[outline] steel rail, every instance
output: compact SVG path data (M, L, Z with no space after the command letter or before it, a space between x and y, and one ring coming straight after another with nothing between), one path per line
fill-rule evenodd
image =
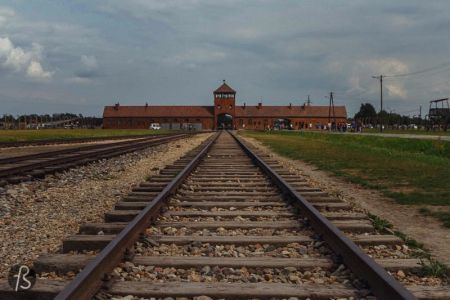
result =
M46 139L26 141L12 141L0 142L0 148L7 148L29 146L47 145L66 144L80 143L91 142L109 140L132 139L136 139L150 137L155 135L147 134L142 135L130 135L110 136L79 138L57 139ZM157 135L162 136L170 135L172 133L165 134Z
M341 257L344 264L354 273L360 278L364 279L371 288L372 292L378 299L389 300L396 300L403 299L408 300L417 299L413 294L391 276L386 271L364 252L352 241L332 223L326 218L304 198L254 152L242 142L240 138L234 133L229 132L248 156L269 176L282 192L293 200L301 209L300 213L306 216L309 220L314 230L320 234L325 242L327 242L331 249Z
M116 146L104 147L93 153L92 152L82 153L86 150L80 149L81 154L73 153L75 155L68 157L57 157L53 159L46 160L38 162L34 162L30 164L21 165L3 169L0 170L0 178L14 175L19 174L23 172L31 171L38 168L54 166L54 165L63 164L90 158L95 157L99 157L105 155L109 155L112 153L116 153L119 155L131 151L133 151L150 146L155 146L169 142L187 136L182 134L180 135L168 136L157 139L153 139L136 142L129 144ZM94 149L87 149L90 150L96 150Z
M77 300L84 299L91 299L102 285L102 281L109 272L123 260L125 254L133 245L143 231L152 223L159 213L161 207L165 203L169 196L176 192L176 191L183 182L198 165L221 133L216 133L206 144L203 148L163 190L108 244L72 281L68 283L65 288L54 298L58 300L69 299Z
M10 157L0 158L0 164L8 164L22 161L27 160L40 158L44 158L62 154L66 154L73 153L79 151L83 151L107 148L116 146L125 145L132 143L136 143L153 140L169 136L176 136L176 134L172 135L160 135L148 137L144 137L142 138L119 142L108 143L102 144L90 145L65 149L42 152L27 155L23 155Z

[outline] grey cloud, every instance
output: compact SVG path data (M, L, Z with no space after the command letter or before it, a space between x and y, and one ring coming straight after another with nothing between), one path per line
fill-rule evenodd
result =
M101 74L97 60L95 56L82 55L80 59L80 69L75 72L76 77L88 79L93 79L91 78L99 77Z
M238 90L238 100L256 103L260 97L275 104L287 103L297 98L299 102L310 93L314 103L326 103L325 95L331 90L335 90L337 102L347 105L351 114L358 108L361 100L378 104L379 85L371 76L384 72L413 71L435 65L447 60L450 43L448 39L450 4L446 1L330 1L236 1L179 0L157 1L85 0L79 2L83 9L70 11L77 17L66 20L55 18L24 18L19 8L14 9L14 22L0 23L0 34L7 33L16 42L16 46L29 45L34 41L45 47L45 61L58 75L42 94L42 106L46 99L56 99L62 94L74 101L82 98L88 100L84 109L100 114L102 106L120 99L121 103L138 104L147 101L154 104L210 104L211 92L224 77ZM390 108L417 107L433 97L450 93L448 85L443 84L436 86L448 72L386 81L386 103ZM19 80L11 85L18 89L32 90L31 86ZM8 81L2 77L0 88Z

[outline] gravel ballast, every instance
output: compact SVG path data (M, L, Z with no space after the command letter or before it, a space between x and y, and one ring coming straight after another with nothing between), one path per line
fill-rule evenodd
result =
M133 186L145 180L148 176L157 174L158 170L180 158L184 154L198 145L211 134L200 134L190 138L182 139L167 144L120 156L112 159L100 161L61 173L47 176L41 180L6 186L0 189L0 232L1 246L0 253L2 260L0 267L0 278L4 278L12 265L20 263L30 264L39 254L58 252L64 237L76 233L80 224L88 222L102 222L105 212L111 209L116 202L130 191Z

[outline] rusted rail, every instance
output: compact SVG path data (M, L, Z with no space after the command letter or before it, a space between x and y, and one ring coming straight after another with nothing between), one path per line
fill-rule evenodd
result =
M41 177L48 173L62 170L104 158L107 158L139 150L151 146L155 146L182 138L187 136L185 133L165 136L154 136L136 140L115 143L95 145L62 150L45 152L34 154L0 159L0 179L4 182L16 183L25 180L35 177Z
M234 134L232 135L241 147L252 159L273 181L277 186L301 208L301 213L307 217L313 227L336 253L342 258L343 263L349 267L357 276L366 280L375 295L381 299L416 299L416 297L390 275L385 270L366 254L352 241L346 236L332 223L326 218L312 205L283 179L282 177L260 158Z
M193 297L203 295L228 299L269 298L273 297L286 298L292 297L321 299L358 297L372 293L379 299L415 299L416 293L420 299L429 299L434 293L443 299L450 294L449 288L425 289L409 286L414 295L384 270L417 270L417 260L405 259L400 262L393 259L376 258L376 262L367 256L357 245L397 245L401 240L393 236L372 234L374 229L363 213L347 212L348 204L336 201L286 170L274 160L253 150L234 134L222 132L215 135L171 165L167 166L152 178L136 187L109 212L105 214L105 223L84 224L80 228L80 233L65 239L61 253L41 257L34 266L39 273L55 272L61 274L83 270L71 281L45 280L28 294L18 295L5 288L6 284L0 281L0 297L6 295L8 299L49 299L57 294L56 299L92 299L93 295L104 297L133 295L137 297ZM165 267L187 269L184 274L193 268L211 267L295 269L304 271L319 267L330 274L339 271L341 262L351 270L351 279L355 275L367 284L350 286L342 283L320 284L305 282L300 284L273 282L229 281L206 282L192 281L157 282L153 281L115 280L116 267L129 263L141 266ZM317 244L324 244L328 252L312 252L311 256L282 256L268 254L240 257L198 253L170 251L169 255L159 257L160 243L184 249L200 244L212 245L250 246L290 247L294 244L316 251ZM186 230L186 234L165 233L168 228ZM85 254L84 250L101 250L97 255ZM149 244L147 253L139 248L144 242ZM333 261L332 255L339 255L339 262ZM205 229L211 230L211 234L204 234ZM224 234L215 233L224 229Z
M134 142L154 140L155 139L165 137L164 135L160 136L156 136L146 137L132 141L129 140L125 141L111 143L105 144L98 144L83 146L72 148L57 150L53 150L40 152L32 154L0 158L0 165L5 164L14 163L28 160L44 158L49 157L54 157L58 155L72 153L80 151L99 150L103 148L107 148L113 146L130 145L130 142Z
M100 137L82 138L58 139L47 139L28 141L16 141L0 142L0 148L8 148L15 147L32 146L51 145L62 144L85 143L91 142L112 140L131 139L147 138L155 135L148 135L133 135L111 136ZM164 136L168 134L162 134L157 136Z
M96 257L96 258L85 267L82 272L77 275L75 279L68 284L61 293L59 293L55 299L63 300L64 299L90 299L95 293L101 285L103 277L114 268L119 262L123 260L124 256L139 236L151 223L155 219L168 196L175 192L180 185L191 172L195 168L217 138L217 133L180 173L159 193L157 197L144 208Z

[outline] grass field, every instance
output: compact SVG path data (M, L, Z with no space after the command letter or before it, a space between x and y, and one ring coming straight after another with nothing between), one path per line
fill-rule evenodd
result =
M382 131L384 132L382 133L391 134L411 134L424 135L445 136L450 136L450 130L446 131L432 131L407 129L403 130L399 129L386 129ZM370 129L368 128L364 128L362 133L380 133L379 129L375 128Z
M424 140L367 136L338 135L315 133L283 132L241 132L246 136L254 137L259 140L279 154L294 159L298 159L311 163L324 170L330 171L336 175L369 188L378 189L388 196L403 204L450 205L450 142L435 140ZM444 221L449 220L450 213L442 212L435 214L427 213ZM450 227L450 223L446 222L446 226Z
M39 140L54 139L61 140L77 138L106 137L115 136L138 135L161 134L168 133L168 131L160 130L156 130L136 129L132 130L118 129L44 129L40 130L0 130L0 142L17 141L28 141Z

